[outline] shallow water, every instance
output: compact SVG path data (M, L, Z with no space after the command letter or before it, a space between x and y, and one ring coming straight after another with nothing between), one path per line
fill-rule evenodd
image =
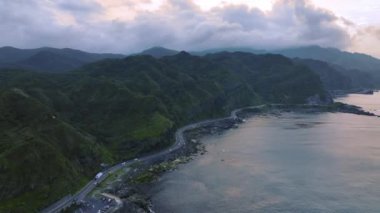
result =
M179 212L190 213L205 212L209 213L224 212L380 212L380 118L338 113L299 114L295 113L287 113L280 116L261 116L250 119L238 129L230 130L219 136L211 136L204 139L208 153L182 166L176 171L165 174L152 190L152 199L156 212L161 213Z

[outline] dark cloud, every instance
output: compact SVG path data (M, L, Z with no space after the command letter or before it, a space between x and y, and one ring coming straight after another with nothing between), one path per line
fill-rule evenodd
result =
M100 18L108 8L103 8L96 1L84 0L57 0L51 1L29 0L0 0L0 29L2 33L0 40L0 45L11 45L19 47L36 47L41 46L70 47L99 52L117 52L128 53L158 45L179 49L194 50L231 46L245 46L259 48L278 48L294 46L317 44L325 46L342 47L349 45L350 38L340 21L344 26L346 21L325 10L317 8L305 0L278 0L272 10L267 12L245 6L227 6L209 11L203 11L190 0L168 0L166 4L156 11L140 11L133 20L109 20ZM76 23L66 23L62 21L63 17L73 18ZM129 4L135 2L128 0Z

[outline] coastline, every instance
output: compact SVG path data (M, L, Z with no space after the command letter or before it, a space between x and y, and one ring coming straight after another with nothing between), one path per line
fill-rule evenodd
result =
M374 114L366 112L357 107L344 104L337 104L337 106L303 105L292 105L275 104L271 105L263 105L259 107L250 107L238 109L231 112L231 116L211 122L207 124L183 132L184 139L186 142L181 151L177 153L151 164L140 166L138 171L132 174L129 174L124 187L119 185L119 190L115 190L115 193L124 200L124 206L121 212L153 212L154 207L150 201L151 194L149 190L163 174L174 170L180 165L188 162L198 155L202 155L208 152L200 141L200 139L206 136L220 134L227 130L234 128L238 128L238 125L248 119L260 115L274 115L286 112L313 113L320 113L331 112L346 113L370 116L375 116ZM129 189L129 193L125 188Z
M175 170L180 165L188 162L198 155L202 155L206 153L204 146L200 141L201 138L210 135L221 134L228 129L235 128L246 119L258 115L279 114L285 112L317 113L332 112L348 113L360 115L374 116L374 114L366 112L355 106L339 103L335 103L332 105L295 105L273 104L255 106L242 108L232 111L229 117L203 121L188 125L177 130L175 134L176 142L170 147L154 155L147 156L129 165L130 169L123 176L118 178L110 184L103 187L100 191L111 194L123 201L123 204L117 207L118 212L154 212L150 199L151 195L148 191L163 174ZM81 208L86 208L86 203L82 203Z
M162 174L176 169L178 165L183 164L188 162L198 155L202 155L206 153L204 146L200 141L201 138L207 135L220 134L225 131L232 128L237 128L239 123L244 122L238 115L239 112L246 109L250 109L259 112L267 106L265 105L261 105L257 106L249 107L237 109L231 112L230 116L217 119L203 121L188 125L177 130L175 134L176 144L182 145L177 149L169 148L168 152L165 155L158 158L147 161L141 161L137 162L133 165L131 165L132 169L124 176L122 180L117 183L112 184L113 186L104 191L115 195L123 200L123 207L120 208L118 212L153 212L150 200L149 189Z

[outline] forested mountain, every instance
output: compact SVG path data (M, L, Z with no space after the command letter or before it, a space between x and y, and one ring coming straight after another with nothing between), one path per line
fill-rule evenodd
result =
M373 83L378 88L380 85L380 59L375 58L366 54L345 52L334 48L324 48L317 46L311 46L307 47L304 47L287 49L275 51L273 52L281 54L287 57L293 58L312 59L326 62L334 66L340 67L338 71L347 76L351 77L352 80L357 81L353 83L360 87L363 87L363 83L367 84L369 88ZM366 82L366 79L370 79L370 82Z
M370 56L362 54L344 52L333 48L324 48L316 46L288 49L267 51L248 48L225 48L206 50L198 52L191 52L192 55L204 56L208 54L216 54L222 52L242 52L258 54L266 54L270 53L281 54L287 57L295 59L297 63L302 63L301 59L307 59L302 62L321 77L323 82L328 84L326 88L345 90L345 89L378 87L380 83L380 60ZM65 72L79 68L85 64L108 58L123 58L123 55L113 54L94 54L72 49L41 48L35 49L19 49L11 47L4 47L0 49L0 68L17 68L46 72ZM175 55L179 53L178 51L160 47L153 47L135 55L149 55L158 58ZM349 87L347 82L343 85L341 81L347 81L348 77L351 82ZM332 81L340 81L335 86L331 85Z
M380 60L368 55L341 51L333 48L324 48L317 46L304 47L278 50L258 50L250 48L227 48L213 49L196 52L191 52L192 55L204 56L208 54L214 54L222 52L228 52L232 53L237 52L243 52L257 54L270 54L268 53L280 54L293 59L298 63L306 65L322 78L322 80L328 89L335 89L342 90L362 88L380 87ZM143 52L144 55L150 55L154 57L160 57L172 55L177 51L173 50L169 50L161 47L159 48L153 48ZM335 83L332 81L339 81ZM352 83L348 83L349 80Z
M311 59L299 59L297 58L293 60L297 63L302 64L308 67L314 72L318 74L321 80L325 87L326 88L330 90L347 90L352 88L353 86L352 79L338 71L331 65L325 62L320 61Z
M148 55L152 56L156 58L160 58L166 56L170 56L175 55L179 53L178 51L165 48L161 47L155 47L145 50L138 54L139 55Z
M223 52L232 52L230 53L237 52L243 52L257 54L266 54L271 53L268 51L259 49L255 49L247 47L231 47L229 48L222 48L208 49L201 51L197 51L191 52L191 54L200 56L204 56L208 54L213 54Z
M371 56L365 54L345 52L335 48L323 48L319 46L306 46L308 47L293 48L274 51L275 52L284 55L288 57L295 58L295 57L302 58L313 59L327 62L333 64L338 65L347 69L354 69L366 71L371 72L371 71L375 72L379 71L380 64L380 60Z
M319 75L320 78L326 89L331 90L348 90L360 88L370 88L375 87L376 83L370 74L356 70L352 70L346 69L337 65L332 65L326 62L310 59L303 59L295 58L294 60L295 62L306 66L310 68L314 72Z
M100 170L100 163L113 163L132 158L137 155L162 148L172 142L175 129L192 121L224 115L234 108L264 103L304 103L308 97L317 95L328 101L329 99L318 76L306 67L279 55L257 55L246 53L220 53L199 57L182 52L173 56L163 57L159 59L149 56L132 56L122 59L108 59L86 65L75 71L56 74L7 69L0 71L0 132L2 136L0 142L0 211L11 210L18 212L23 212L41 208L64 195L73 191Z
M85 64L97 61L102 59L109 58L120 58L124 57L123 55L113 54L104 54L88 53L83 51L66 48L65 49L49 48L49 47L33 49L19 49L11 47L2 47L0 50L0 68L18 68L27 69L46 72L62 72L71 70L76 69Z

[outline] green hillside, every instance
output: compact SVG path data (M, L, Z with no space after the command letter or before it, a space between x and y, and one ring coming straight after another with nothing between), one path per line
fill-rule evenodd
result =
M173 135L177 127L198 120L225 115L235 108L268 102L275 103L304 103L307 98L314 95L326 96L319 77L307 68L279 55L265 55L259 56L246 53L220 53L203 57L192 56L185 52L157 59L150 56L134 56L123 59L109 59L86 65L78 70L64 74L38 73L16 70L4 70L0 72L0 123L1 127L0 150L0 211L25 212L24 206L28 209L39 209L58 199L63 195L73 192L101 169L99 164L117 162L163 148L173 142Z
M212 49L199 52L193 52L194 55L206 55L211 53L224 52L242 52L258 54L267 54L271 53L276 54L280 54L293 59L298 63L303 64L319 75L324 85L333 90L341 90L367 88L379 87L380 83L380 60L369 55L357 53L352 53L343 51L333 48L326 48L318 46L303 46L305 47L292 48L277 50L260 50L251 48L243 47ZM161 54L166 54L163 50Z
M74 128L66 122L62 121L56 113L19 89L11 89L0 93L0 136L0 198L1 202L0 211L3 212L7 209L13 209L18 212L24 212L28 209L32 209L40 207L47 202L52 202L58 197L64 195L68 192L73 192L81 186L93 172L102 161L111 161L110 154L103 148L99 145L88 135Z

